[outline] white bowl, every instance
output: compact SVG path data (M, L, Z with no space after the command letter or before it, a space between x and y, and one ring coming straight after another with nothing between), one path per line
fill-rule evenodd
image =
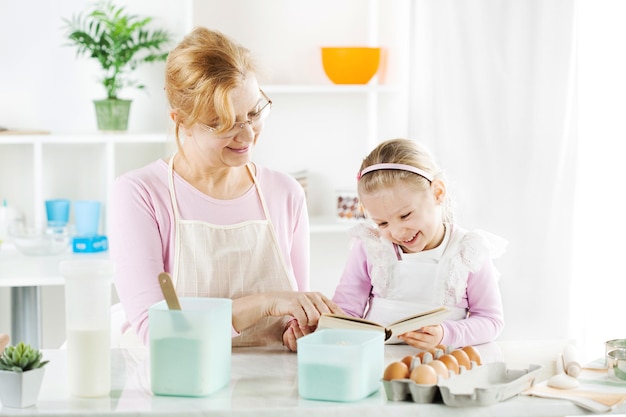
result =
M44 228L38 228L27 225L23 222L15 222L8 226L8 233L11 241L20 252L26 255L38 256L39 255L54 255L59 254L67 250L71 241L71 236L67 227Z

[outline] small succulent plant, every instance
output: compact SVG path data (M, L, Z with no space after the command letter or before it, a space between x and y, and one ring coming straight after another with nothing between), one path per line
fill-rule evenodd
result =
M20 373L43 367L50 361L42 361L42 354L39 350L32 347L31 345L21 342L14 346L7 346L0 356L0 370L5 371L17 372Z

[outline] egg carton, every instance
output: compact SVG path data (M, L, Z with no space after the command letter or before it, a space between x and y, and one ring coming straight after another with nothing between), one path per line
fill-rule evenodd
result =
M437 376L438 384L419 384L409 378L388 380L382 380L383 386L388 400L393 401L412 401L418 403L427 403L442 402L439 387L439 383L445 379L440 376ZM451 372L448 379L457 377L462 374L469 372L465 366L459 365L459 375ZM420 358L414 358L413 362L410 369L421 364ZM473 361L471 363L471 369L474 369L480 365Z
M404 401L408 400L418 403L433 403L442 402L446 405L455 407L476 406L487 406L510 398L533 386L536 378L543 366L531 364L527 369L507 369L505 362L495 362L478 366L473 362L470 371L461 366L459 374L452 374L447 379L439 376L437 384L419 384L409 379L400 379L388 381L382 380L388 401Z

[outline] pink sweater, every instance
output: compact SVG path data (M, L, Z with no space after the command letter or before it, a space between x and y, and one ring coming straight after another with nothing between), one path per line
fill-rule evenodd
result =
M469 273L463 297L455 306L469 311L469 318L456 321L452 320L447 320L442 323L444 334L441 343L449 346L460 347L485 343L494 341L500 333L504 325L503 308L498 283L499 274L493 265L491 257L483 253L484 259L478 269ZM372 282L369 276L373 266L368 258L365 246L361 240L356 240L352 248L339 284L336 289L333 299L348 315L363 317L366 311L370 298L378 296L372 290ZM442 258L461 255L444 251ZM454 227L455 233L465 233ZM469 256L470 250L463 256Z
M110 223L108 228L110 243L110 255L116 266L114 283L128 321L143 342L148 343L148 307L164 298L156 277L163 271L171 272L174 260L174 219L168 186L168 165L164 160L158 160L144 167L124 174L116 180L110 198ZM309 291L309 223L304 191L295 179L283 173L257 166L256 177L266 202L288 272L294 276L299 291ZM218 200L205 195L174 173L174 183L181 218L204 221L214 224L225 225L265 218L255 187L253 187L241 197L231 200Z

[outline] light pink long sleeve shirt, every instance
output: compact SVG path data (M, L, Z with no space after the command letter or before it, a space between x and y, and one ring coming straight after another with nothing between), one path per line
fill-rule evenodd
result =
M454 306L466 310L469 314L468 318L460 320L445 320L442 324L444 334L441 343L449 346L458 347L473 345L494 341L501 332L504 325L503 308L498 283L499 274L493 264L490 256L486 256L480 267L469 273L463 297ZM372 287L371 273L373 266L372 262L368 257L365 244L360 240L355 240L333 299L347 314L357 317L364 317L371 298L378 296ZM442 257L452 257L462 255L448 251L443 251ZM463 256L472 256L471 251L467 251ZM455 228L456 233L466 233L456 228Z
M148 307L164 298L157 279L158 274L163 271L172 272L174 260L174 218L168 185L168 165L164 160L158 160L144 167L124 174L115 181L110 198L110 222L109 226L110 256L116 267L114 284L128 321L122 331L130 324L144 343L148 343ZM258 184L264 196L288 273L294 277L299 291L309 291L309 223L304 191L295 179L286 174L257 166L256 175ZM174 172L174 183L181 218L198 220L220 225L236 224L244 221L266 219L255 186L240 197L230 200L220 200L204 195Z

